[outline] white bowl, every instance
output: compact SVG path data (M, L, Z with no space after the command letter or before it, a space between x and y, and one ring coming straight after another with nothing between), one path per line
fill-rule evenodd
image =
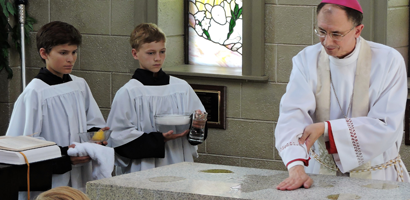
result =
M166 114L156 115L154 116L155 120L155 123L157 131L164 133L169 131L172 130L174 131L174 134L181 133L189 128L191 120L191 113L187 114Z
M87 132L79 133L80 138L81 140L81 142L100 142L107 141L109 138L112 131L113 130L105 130L107 131L102 131L103 133L98 132L100 131L91 132Z

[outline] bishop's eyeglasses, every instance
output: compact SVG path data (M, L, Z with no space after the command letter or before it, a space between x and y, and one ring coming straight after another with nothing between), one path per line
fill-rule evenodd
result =
M345 36L356 27L352 27L354 28L351 28L348 32L344 34L336 33L331 33L329 34L330 38L336 41L341 41L343 38ZM317 30L319 29L315 27L314 30L316 35L321 38L325 38L328 33L324 30L321 29Z

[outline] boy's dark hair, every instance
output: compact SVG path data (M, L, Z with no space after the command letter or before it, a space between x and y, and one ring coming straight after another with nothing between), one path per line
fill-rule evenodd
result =
M43 47L48 55L54 46L66 44L73 45L81 45L82 37L79 31L73 26L67 23L59 21L53 21L41 27L36 36L37 49L39 53ZM46 61L42 58L43 62Z
M360 12L354 9L347 7L335 4L331 4L338 7L342 9L346 12L348 19L353 22L354 26L357 26L362 24L363 17L363 13ZM317 7L317 15L318 15L320 11L327 3L320 3Z
M166 42L166 37L162 30L156 25L152 23L142 23L137 26L133 31L130 36L130 43L133 49L139 50L139 49L142 45L146 43L157 42L163 41Z

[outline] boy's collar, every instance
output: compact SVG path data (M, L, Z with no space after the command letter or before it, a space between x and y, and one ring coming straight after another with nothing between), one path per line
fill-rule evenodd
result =
M61 77L55 75L49 71L46 67L42 67L39 72L35 78L37 78L41 80L49 85L54 85L61 84L67 82L72 81L72 80L69 74L65 74L64 73L63 78L59 78Z
M132 78L137 80L141 82L144 85L158 85L156 86L163 85L168 85L170 77L164 72L163 72L161 68L157 73L157 75L158 76L154 77L154 73L148 70L147 70L139 68L137 69L136 69Z

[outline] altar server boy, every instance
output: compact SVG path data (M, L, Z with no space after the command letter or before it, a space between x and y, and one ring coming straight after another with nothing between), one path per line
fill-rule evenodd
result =
M14 108L6 135L8 136L31 135L55 142L61 149L63 154L67 155L68 146L73 147L73 142L80 142L79 133L86 132L91 129L97 130L105 126L105 122L97 104L92 95L89 87L84 79L70 74L77 58L78 47L81 43L82 36L76 28L69 24L63 22L55 21L47 24L40 28L36 36L37 49L41 58L45 63L45 67L41 68L38 74L26 87L15 103ZM59 166L62 174L54 174L52 178L52 187L63 186L68 186L85 191L85 185L87 181L92 180L91 174L92 168L89 156L71 157L67 156L66 163ZM21 199L23 192L20 192L19 198ZM37 196L32 192L31 197Z
M132 48L132 55L134 59L139 61L139 68L135 72L131 79L116 93L107 122L107 126L113 131L111 135L111 144L115 149L116 157L117 173L126 173L144 170L171 164L182 162L193 162L193 157L197 157L197 143L190 144L186 136L188 131L181 133L173 133L172 130L165 133L156 132L154 115L159 114L180 114L188 112L192 113L197 110L205 111L204 107L196 94L187 82L176 77L170 76L163 72L161 68L164 62L166 55L166 35L154 24L144 23L137 26L131 34L130 41Z

